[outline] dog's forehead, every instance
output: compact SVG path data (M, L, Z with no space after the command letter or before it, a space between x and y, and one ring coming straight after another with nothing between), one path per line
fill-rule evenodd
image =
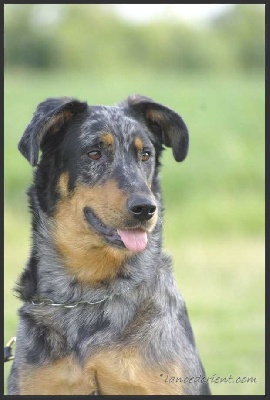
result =
M90 107L89 112L87 117L84 121L80 129L80 137L83 142L88 141L92 137L98 136L104 132L109 132L122 141L122 140L129 141L133 139L137 135L145 135L145 127L140 123L129 115L127 113L124 109L117 106L112 107L106 106L93 106L95 107Z

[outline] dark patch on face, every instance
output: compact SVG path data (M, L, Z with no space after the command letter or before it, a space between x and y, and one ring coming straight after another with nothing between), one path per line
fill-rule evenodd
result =
M57 181L61 171L61 155L59 151L59 146L63 139L65 134L65 130L62 130L53 136L49 136L44 140L42 157L40 161L39 165L35 173L34 179L37 196L41 209L45 212L49 214L53 211L55 203L56 203L59 197L56 188Z
M78 174L78 170L80 157L80 146L78 136L79 128L78 123L71 125L67 131L64 140L61 144L60 149L62 157L62 172L68 172L69 177L68 184L68 191L71 192L74 190Z
M69 191L73 190L77 176L77 167L79 154L78 141L78 125L80 125L86 116L76 116L69 126L62 129L54 135L46 137L42 145L42 156L34 177L36 192L40 207L46 213L50 215L54 212L56 203L59 199L59 193L57 188L57 184L62 173L68 170L69 172Z

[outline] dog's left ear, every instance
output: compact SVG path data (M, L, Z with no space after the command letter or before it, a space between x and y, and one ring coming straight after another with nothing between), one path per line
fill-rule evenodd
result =
M174 157L176 161L183 161L187 155L189 144L189 136L187 127L181 117L174 111L160 104L155 102L151 99L140 95L135 95L127 97L126 103L133 112L133 116L138 119L142 119L153 134L159 135L162 142L165 146L172 148Z
M26 129L18 145L18 148L22 154L30 163L33 167L37 164L38 160L39 149L42 149L42 145L46 138L47 138L51 135L55 134L66 127L76 114L82 113L87 110L87 103L79 101L73 98L63 97L59 98L50 98L39 104L30 123Z

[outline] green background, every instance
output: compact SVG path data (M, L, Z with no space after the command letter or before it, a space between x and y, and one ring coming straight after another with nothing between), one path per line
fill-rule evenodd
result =
M17 144L38 103L48 97L71 96L92 104L104 104L111 105L134 93L145 95L175 110L182 116L190 131L190 153L183 163L175 163L169 148L164 152L161 176L165 211L164 238L164 249L173 256L174 271L180 291L185 298L197 345L208 377L257 377L257 383L211 383L212 394L264 394L264 153L264 109L264 68L262 64L248 71L239 67L232 70L213 73L206 70L193 71L183 67L165 71L144 66L116 68L110 72L68 66L64 68L36 68L21 65L16 61L5 64L5 101L4 105L5 129L4 153L5 215L5 292L4 317L5 341L16 334L18 301L12 294L12 289L28 257L30 246L30 220L25 193L31 181L32 168L17 150ZM10 368L11 362L5 365L5 376ZM6 33L10 25L6 18ZM137 27L138 32L143 32L141 27Z

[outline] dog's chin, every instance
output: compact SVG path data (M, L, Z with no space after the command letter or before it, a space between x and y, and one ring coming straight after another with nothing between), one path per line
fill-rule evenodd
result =
M148 233L146 229L140 225L136 225L118 229L107 226L97 216L90 207L84 207L84 215L87 222L92 229L109 244L120 249L127 250L131 252L136 253L143 251L146 248L148 240Z

